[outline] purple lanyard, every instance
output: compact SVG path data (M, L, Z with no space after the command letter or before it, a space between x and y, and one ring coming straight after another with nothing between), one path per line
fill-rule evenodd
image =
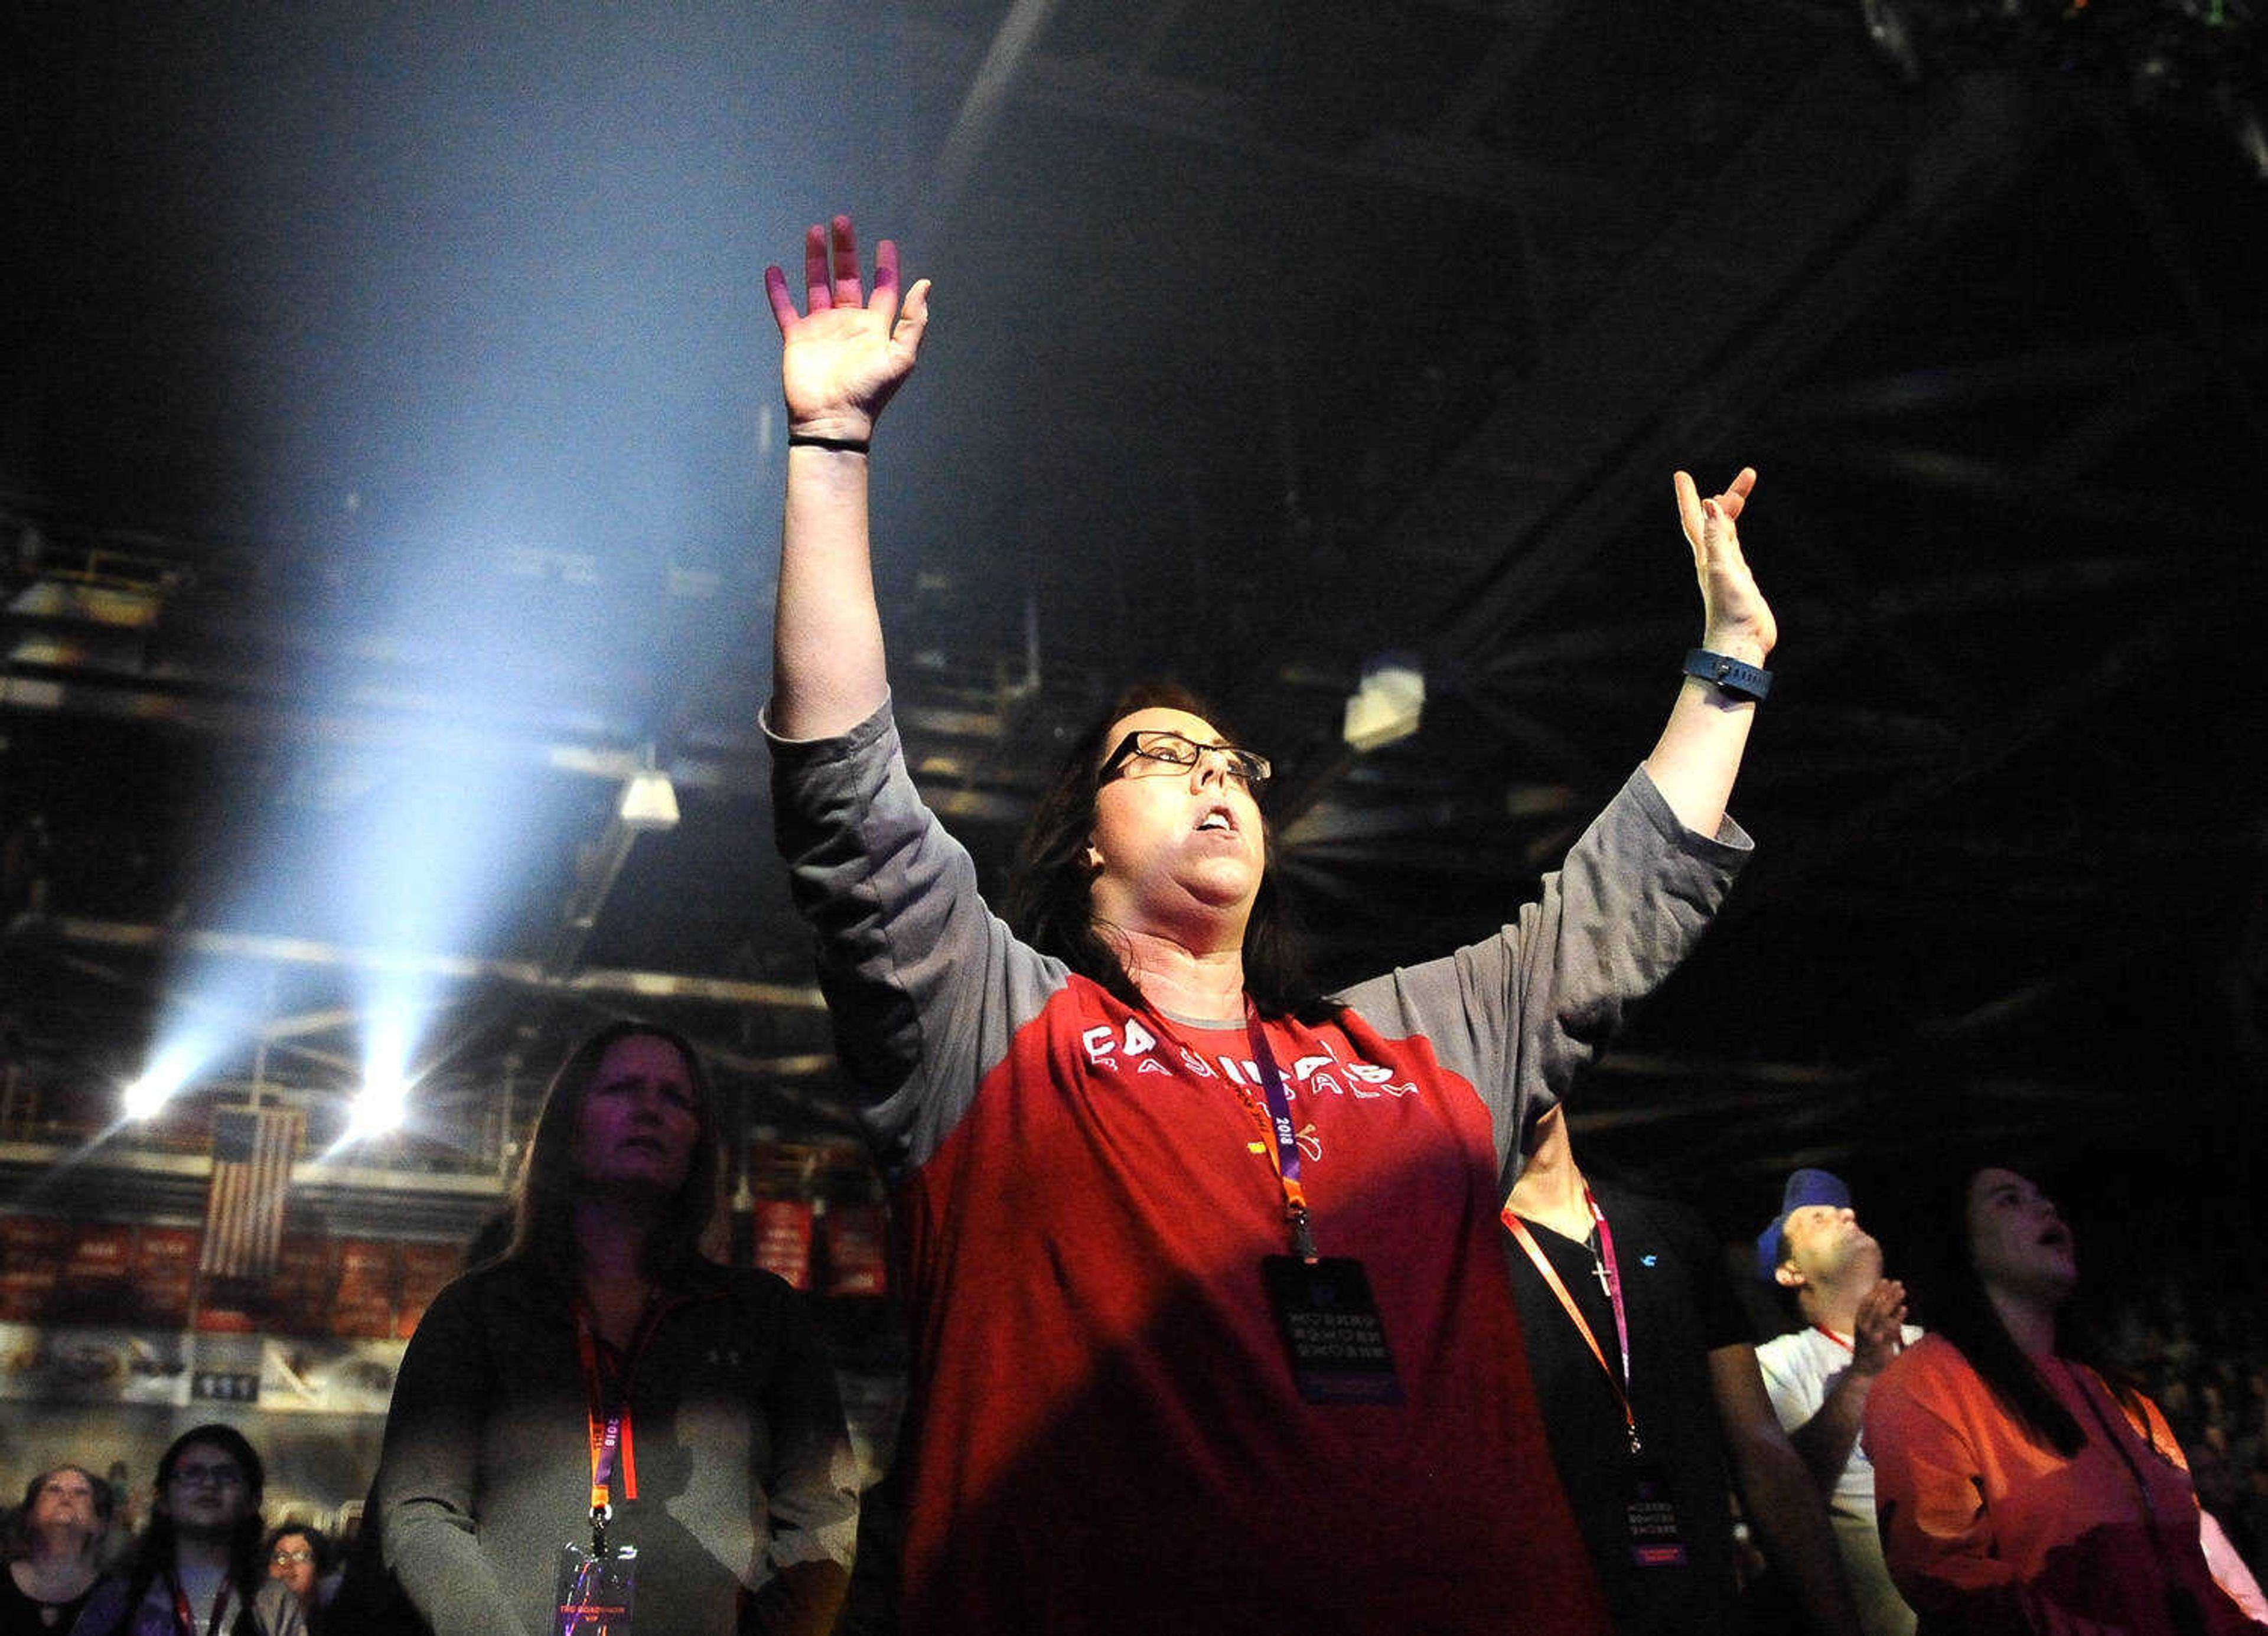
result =
M1247 999L1247 1033L1263 1082L1268 1113L1274 1130L1278 1168L1286 1200L1286 1215L1292 1229L1293 1253L1302 1261L1312 1264L1319 1259L1311 1232L1308 1209L1301 1177L1301 1155L1284 1080L1256 1008Z
M1284 1195L1293 1255L1310 1265L1318 1261L1301 1175L1301 1156L1285 1081L1255 1006L1248 996L1245 1002L1247 1035L1265 1100L1264 1116L1275 1148L1275 1167ZM1202 1062L1202 1055L1188 1045L1161 1013L1151 1009L1146 1013L1154 1029L1190 1058Z

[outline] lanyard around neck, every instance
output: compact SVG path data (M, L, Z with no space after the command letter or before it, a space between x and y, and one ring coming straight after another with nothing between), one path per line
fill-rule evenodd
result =
M177 1576L169 1575L172 1583L174 1618L178 1636L196 1636L196 1623L184 1588ZM225 1576L217 1593L207 1627L206 1636L217 1636L233 1588L232 1582Z
M1245 1001L1247 1037L1266 1105L1255 1102L1241 1083L1235 1080L1239 1097L1261 1130L1284 1196L1285 1217L1293 1256L1310 1265L1319 1259L1312 1234L1308 1205L1301 1175L1301 1155L1285 1081L1256 1006L1248 996ZM1192 1058L1202 1062L1202 1055L1189 1047L1162 1013L1152 1009L1146 1013L1156 1031Z
M667 1305L651 1297L638 1322L611 1396L600 1366L596 1333L585 1302L578 1295L575 1305L578 1352L586 1389L586 1415L591 1461L590 1509L594 1555L605 1555L605 1530L613 1515L611 1501L618 1461L623 1499L637 1500L634 1430L630 1410L630 1392L637 1363Z
M1269 1118L1273 1131L1278 1169L1285 1200L1286 1218L1292 1234L1293 1253L1302 1261L1313 1264L1318 1258L1310 1227L1308 1208L1301 1176L1301 1156L1284 1081L1255 1006L1247 999L1247 1028L1256 1066L1260 1069Z
M1815 1323L1812 1327L1843 1352L1855 1356L1855 1349L1853 1342L1845 1339L1823 1323Z
M1586 1183L1583 1198L1600 1238L1604 1283L1615 1319L1621 1363L1620 1373L1609 1362L1596 1336L1558 1273L1536 1241L1527 1222L1507 1204L1502 1212L1502 1219L1576 1328L1604 1374L1624 1416L1631 1454L1641 1453L1642 1445L1630 1395L1631 1354L1625 1305L1610 1226Z

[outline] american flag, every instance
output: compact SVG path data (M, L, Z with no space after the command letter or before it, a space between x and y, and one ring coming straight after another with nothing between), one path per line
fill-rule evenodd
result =
M201 1266L207 1276L234 1279L265 1278L274 1271L281 1242L291 1167L300 1140L304 1114L294 1108L240 1106L218 1108L213 1114L211 1180Z

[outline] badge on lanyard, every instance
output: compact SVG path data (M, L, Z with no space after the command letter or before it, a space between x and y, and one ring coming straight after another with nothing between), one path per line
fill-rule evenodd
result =
M1616 1360L1610 1363L1601 1342L1528 1225L1507 1203L1501 1214L1504 1222L1600 1366L1623 1418L1626 1440L1624 1522L1631 1562L1641 1568L1683 1567L1690 1557L1665 1470L1652 1458L1639 1432L1630 1390L1632 1356L1624 1287L1610 1223L1586 1183L1582 1194L1596 1234L1597 1272L1616 1320Z
M1261 1268L1270 1299L1286 1345L1296 1385L1304 1401L1314 1404L1398 1404L1403 1401L1377 1307L1361 1263L1351 1257L1263 1256Z
M1629 1464L1629 1497L1625 1504L1625 1521L1631 1563L1641 1568L1684 1566L1688 1560L1688 1550L1665 1471L1649 1460L1633 1458Z
M555 1636L630 1636L637 1551L636 1545L616 1545L597 1553L570 1544L562 1549L556 1581Z
M630 1390L637 1367L662 1316L674 1303L650 1301L638 1323L611 1397L600 1363L596 1335L587 1310L578 1298L575 1307L578 1353L585 1378L591 1462L590 1512L592 1544L588 1551L571 1544L562 1547L555 1583L555 1636L630 1636L637 1554L635 1544L610 1544L607 1536L615 1514L611 1500L618 1491L626 1500L637 1498Z
M1315 1248L1291 1099L1256 1008L1246 1000L1247 1038L1265 1105L1235 1080L1261 1139L1251 1144L1252 1152L1267 1155L1283 1198L1290 1254L1262 1256L1263 1283L1288 1352L1294 1383L1304 1401L1313 1404L1398 1404L1403 1401L1375 1299L1361 1262L1347 1256L1322 1257ZM1184 1061L1201 1070L1203 1058L1175 1036L1171 1023L1160 1016L1157 1032L1180 1047Z

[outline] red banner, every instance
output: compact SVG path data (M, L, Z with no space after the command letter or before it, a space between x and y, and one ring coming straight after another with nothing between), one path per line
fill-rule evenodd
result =
M262 1327L267 1332L317 1336L328 1331L333 1282L331 1242L323 1238L295 1234L282 1241L266 1306L267 1321Z
M341 1242L336 1294L332 1306L331 1332L341 1337L388 1338L393 1336L396 1277L393 1246L383 1242L351 1240Z
M814 1213L810 1202L799 1199L760 1199L755 1202L753 1215L753 1260L755 1266L777 1275L800 1292L811 1289Z
M122 1324L133 1322L136 1302L131 1279L135 1228L124 1224L88 1224L78 1227L46 1314L50 1322Z
M399 1307L394 1333L401 1339L410 1338L431 1300L462 1270L464 1256L460 1248L448 1244L411 1243L398 1247L401 1271Z
M146 1226L139 1230L135 1257L133 1278L138 1294L144 1322L159 1328L186 1328L197 1266L201 1235L195 1229Z
M827 1292L829 1295L880 1295L887 1291L884 1214L880 1205L867 1204L833 1204L824 1214L829 1276Z
M73 1228L67 1221L40 1217L0 1217L0 1322L37 1322L43 1315L56 1287Z

